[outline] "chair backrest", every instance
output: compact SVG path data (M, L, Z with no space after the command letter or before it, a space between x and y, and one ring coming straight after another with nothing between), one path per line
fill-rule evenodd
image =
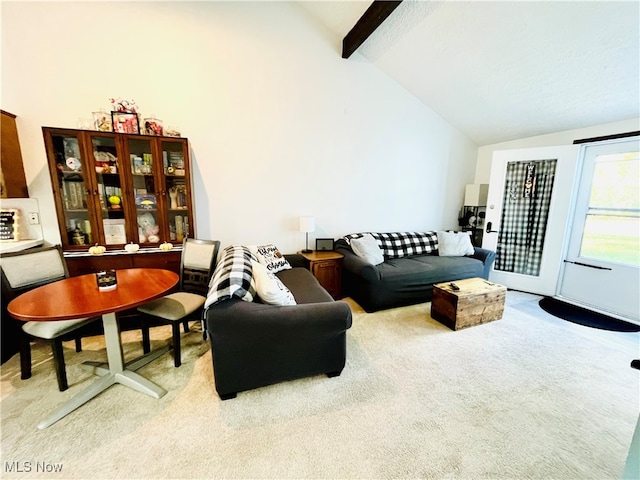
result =
M210 278L215 268L217 260L220 245L220 241L204 240L186 238L183 243L183 249L181 257L181 267L180 290L203 295L207 295Z
M31 289L69 277L65 260L60 245L38 248L2 254L0 258L0 273L3 297L10 300Z

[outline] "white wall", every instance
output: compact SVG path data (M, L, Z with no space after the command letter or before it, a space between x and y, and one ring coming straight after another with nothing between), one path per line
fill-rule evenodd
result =
M2 108L16 115L30 195L40 201L45 239L53 243L60 241L40 126L77 127L79 117L90 117L90 112L109 105L109 97L134 99L145 116L151 114L178 128L191 142L198 237L220 239L223 244L273 242L287 253L304 247L304 234L297 233L297 216L314 215L317 231L309 237L332 237L363 230L418 230L456 227L465 184L473 182L477 146L357 54L349 60L340 59L340 39L321 26L298 5L282 2L157 2L52 2L34 3L2 2Z
M628 120L610 123L589 127L565 131L550 134L531 137L495 144L482 146L478 150L475 181L477 183L489 183L492 159L494 151L527 148L551 146L570 145L576 140L605 136L636 131L640 131L640 119L632 119Z

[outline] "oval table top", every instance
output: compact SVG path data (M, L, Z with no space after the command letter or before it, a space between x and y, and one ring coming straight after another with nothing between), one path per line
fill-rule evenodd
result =
M117 287L110 291L99 291L95 273L69 278L38 287L21 295L10 302L7 308L9 313L16 319L24 321L56 321L98 316L108 313L116 312L136 307L165 294L178 284L179 278L175 272L153 268L136 268L132 269L116 270L117 280Z

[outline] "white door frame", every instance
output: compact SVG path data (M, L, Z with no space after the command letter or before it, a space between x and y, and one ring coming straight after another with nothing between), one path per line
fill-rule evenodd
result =
M577 180L576 174L580 149L580 145L564 145L560 146L495 151L493 157L482 247L496 251L502 212L506 170L508 162L526 162L555 159L557 161L546 234L543 249L543 255L539 277L495 270L495 263L490 274L490 279L509 288L553 297L556 293L567 240L567 224Z

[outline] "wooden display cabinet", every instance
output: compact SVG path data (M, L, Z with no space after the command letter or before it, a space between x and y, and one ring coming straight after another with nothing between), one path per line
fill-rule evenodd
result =
M67 251L85 251L93 244L105 245L108 250L121 250L126 243L138 243L142 247L155 247L164 242L181 245L184 237L194 237L194 223L190 168L187 139L44 127L43 132L63 249Z

